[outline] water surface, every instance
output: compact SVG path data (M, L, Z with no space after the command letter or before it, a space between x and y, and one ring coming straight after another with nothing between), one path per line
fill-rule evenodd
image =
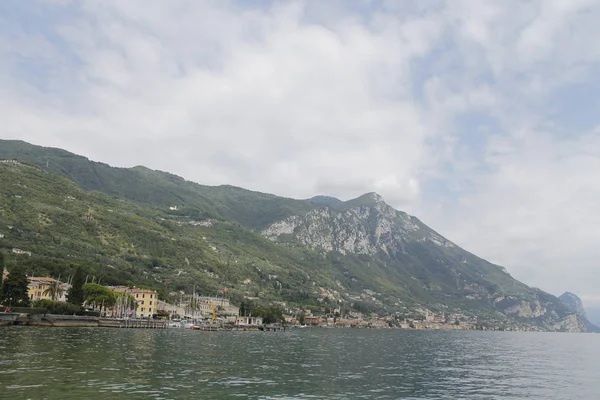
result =
M164 330L137 330L133 329L0 327L0 398L13 399L124 398L197 399L243 398L254 399L513 399L600 399L600 335L587 334L482 332L435 332L341 329L301 329L290 332L204 332L174 329Z

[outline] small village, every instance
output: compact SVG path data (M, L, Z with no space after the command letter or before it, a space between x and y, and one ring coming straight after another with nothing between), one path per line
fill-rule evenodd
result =
M114 293L114 301L92 301L84 304L88 314L92 313L103 321L102 326L123 327L182 328L201 330L279 330L294 328L362 328L421 330L463 330L486 329L477 326L477 320L461 314L435 314L427 310L418 309L411 312L413 319L396 315L381 316L353 311L342 312L341 308L322 308L317 310L299 307L290 307L284 302L275 302L270 305L279 309L281 318L277 321L265 321L261 315L253 315L250 310L243 309L231 303L228 298L202 295L197 293L187 294L182 291L168 293L169 297L176 300L169 303L159 299L159 293L155 290L145 288L122 286L103 286L95 284ZM43 304L43 301L67 302L67 296L72 284L50 277L27 277L28 282L27 291L31 305ZM52 326L72 326L82 319L72 319L62 316L53 320ZM1 311L11 312L10 305ZM5 270L3 276L8 277ZM41 320L38 325L45 324Z

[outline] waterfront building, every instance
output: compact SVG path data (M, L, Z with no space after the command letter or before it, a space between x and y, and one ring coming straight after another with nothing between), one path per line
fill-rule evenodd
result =
M138 288L134 287L132 288L125 286L108 287L114 291L120 293L125 293L131 295L135 302L136 303L135 316L139 318L150 318L158 311L158 294L155 290Z
M52 285L58 285L59 291L58 296L54 299L58 301L66 302L66 295L71 285L49 277L28 277L29 284L28 285L28 294L31 301L44 300L52 300L50 289Z
M157 310L158 312L162 312L168 314L172 319L174 315L180 317L185 315L185 309L186 308L175 305L170 304L166 302L158 300L157 305Z
M220 297L203 296L195 295L182 295L180 301L179 308L181 308L185 311L183 315L193 318L198 317L207 317L211 315L213 310L220 316L235 316L239 315L239 308L231 304L229 299Z
M235 326L259 326L263 324L263 318L261 317L238 316L237 317L236 315L234 322Z
M304 321L306 325L318 325L323 321L322 317L318 316L310 316L306 315L308 316L304 316Z

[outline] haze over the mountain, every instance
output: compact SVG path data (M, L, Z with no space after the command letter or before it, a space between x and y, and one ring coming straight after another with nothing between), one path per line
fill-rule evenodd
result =
M591 323L597 326L600 326L600 307L589 307L586 309L586 313Z
M0 141L0 173L4 185L0 190L2 214L0 221L4 236L0 246L32 252L32 259L12 255L12 262L23 262L35 272L70 273L66 263L82 263L108 282L134 282L185 289L195 284L199 290L224 293L238 301L246 296L311 304L328 303L367 311L402 312L425 308L440 312L459 312L514 326L537 326L543 329L576 331L587 330L584 322L557 298L513 279L504 268L492 264L464 250L417 219L388 205L380 195L372 192L346 202L325 196L296 200L230 186L202 186L168 173L137 167L129 169L115 168L57 149L44 148L17 141Z

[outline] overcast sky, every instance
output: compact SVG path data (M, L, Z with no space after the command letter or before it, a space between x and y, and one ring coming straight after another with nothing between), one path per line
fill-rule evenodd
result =
M307 198L320 193L347 199L375 190L390 204L413 214L451 240L482 257L504 266L518 279L558 295L567 289L580 295L588 306L600 304L600 29L600 2L592 0L464 1L232 1L37 1L5 0L0 2L0 136L61 148L116 166L142 165L175 173L203 184L230 184L290 197Z

